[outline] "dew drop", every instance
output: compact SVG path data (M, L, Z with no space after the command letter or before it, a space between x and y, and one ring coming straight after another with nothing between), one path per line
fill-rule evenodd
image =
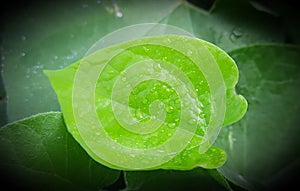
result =
M21 52L20 54L22 57L26 56L26 53L25 52Z
M116 15L117 18L122 18L123 17L123 13L119 11L117 11L115 15Z
M156 88L154 87L150 89L150 93L151 91L152 93L156 91Z
M241 37L242 37L243 33L243 32L240 28L237 28L233 29L233 30L230 36L230 38L231 40L235 40Z
M139 120L144 119L144 116L141 110L139 109L137 109L135 113L137 119Z
M160 63L156 64L154 64L153 67L154 70L158 72L160 72L162 69Z
M144 52L149 52L151 50L147 47L143 47L143 49L146 51Z
M196 120L195 119L191 119L187 122L192 125L195 124L196 124Z
M58 56L55 55L54 58L56 61L58 58Z
M168 126L170 128L175 128L176 124L177 123L169 123Z
M121 79L124 83L127 79L126 77L122 77Z
M25 41L26 40L26 36L24 35L22 35L21 38L22 41Z
M233 33L236 37L241 37L243 34L241 30L242 29L235 29L234 28Z
M199 113L201 114L199 115L201 119L204 119L205 118L205 114L202 112L203 113Z
M188 57L189 56L192 55L193 51L192 53L192 50L189 49L187 52Z
M174 107L173 106L169 106L167 109L167 112L170 113L174 111Z

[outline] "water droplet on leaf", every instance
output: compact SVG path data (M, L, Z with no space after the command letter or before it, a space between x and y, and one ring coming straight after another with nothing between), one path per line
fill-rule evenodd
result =
M158 72L160 72L162 68L161 67L160 63L155 64L153 65L153 69Z
M116 12L116 17L121 18L123 17L123 13L119 11Z
M22 35L21 38L22 41L25 41L26 40L26 36L24 35Z

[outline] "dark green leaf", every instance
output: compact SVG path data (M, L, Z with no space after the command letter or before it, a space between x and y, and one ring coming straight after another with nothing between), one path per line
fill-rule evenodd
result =
M19 189L42 190L70 190L74 191L81 190L97 190L114 182L119 177L119 171L112 170L97 163L91 159L67 131L61 113L50 112L41 114L7 125L0 129L0 163L1 175L5 176L4 180L9 180L11 184L6 183L9 187L18 186Z
M14 11L4 16L10 20L4 20L3 42L2 46L4 70L3 75L8 98L7 109L7 115L10 122L41 112L59 110L59 104L47 78L42 72L43 69L58 69L69 65L82 57L89 48L98 40L105 35L119 28L133 24L150 22L174 25L187 30L198 37L216 44L226 50L232 49L255 43L275 41L281 42L283 38L278 27L278 23L267 14L259 13L246 2L231 4L219 2L210 13L191 6L184 1L178 0L157 0L149 1L131 0L123 1L119 0L113 1L104 0L94 1L79 0L81 1L62 1L58 3L53 1L40 1L30 4L18 12Z
M197 168L189 171L173 171L157 170L155 171L125 172L125 176L127 185L127 190L152 191L152 190L159 191L172 190L172 191L195 190L203 190L207 191L211 190L218 191L232 190L225 179L221 181L220 177L216 178L216 173L219 173L215 170L206 170L201 168Z
M248 111L242 120L228 127L223 128L217 141L217 145L225 149L228 155L227 163L221 168L221 172L230 180L246 188L254 190L273 187L275 185L283 184L284 178L286 176L293 180L293 172L297 172L297 169L291 167L299 166L300 152L299 136L300 134L300 122L299 118L300 106L300 101L299 97L300 93L300 48L291 46L281 45L259 45L235 50L230 53L236 61L240 71L240 80L238 86L238 92L244 95L249 103Z

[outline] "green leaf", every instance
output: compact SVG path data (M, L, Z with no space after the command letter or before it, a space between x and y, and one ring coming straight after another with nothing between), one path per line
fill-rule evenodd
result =
M82 57L91 45L105 35L119 28L139 23L163 23L177 26L187 30L198 37L213 43L226 50L232 49L259 42L283 42L283 37L276 21L268 15L257 11L245 2L241 8L240 1L228 5L223 1L218 2L210 13L192 6L182 0L155 0L149 1L131 0L123 1L119 0L113 1L107 0L95 1L78 0L80 1L62 1L58 2L48 1L36 2L21 10L8 12L5 18L11 18L4 21L3 42L1 46L3 54L3 76L7 97L7 117L10 122L41 112L56 111L60 109L56 96L49 82L42 72L43 69L56 69L66 67ZM118 11L122 13L122 17L116 17Z
M0 161L1 177L12 184L4 183L10 188L16 186L20 189L32 190L98 190L114 182L119 177L119 172L103 166L91 159L67 131L65 127L61 113L51 112L41 114L19 121L6 125L0 129Z
M275 18L254 9L245 1L238 0L233 3L226 1L217 1L210 13L192 6L183 1L159 0L148 1L130 0L124 1L118 0L114 1L119 9L123 14L123 18L116 17L116 10L113 1L104 0L98 1L79 0L79 1L38 1L34 4L25 3L29 6L22 9L15 9L4 14L1 34L2 40L0 49L1 53L1 64L3 64L3 77L8 98L7 108L7 115L10 122L44 111L60 110L57 98L49 82L42 72L43 69L53 69L62 68L81 58L90 46L101 37L121 27L144 22L155 22L166 23L178 26L187 30L199 37L214 43L227 51L252 44L264 42L283 42L284 35L281 29L287 30ZM285 17L290 28L290 35L292 40L297 41L299 36L294 27L298 25L297 18L287 9L291 16ZM227 178L230 173L239 184L245 185L241 176L236 172L235 167L227 170ZM228 139L223 139L226 141L220 146L224 148L229 145ZM287 133L289 128L282 130L283 134ZM242 161L238 155L236 161ZM294 22L288 22L292 18ZM295 165L289 165L292 169ZM243 149L238 151L242 154ZM276 182L274 177L272 183ZM1 112L5 117L6 114Z
M225 149L228 156L227 162L220 170L228 179L239 185L252 190L256 190L269 188L274 188L274 185L284 185L285 176L292 180L294 175L297 171L300 157L300 148L299 139L300 131L299 127L300 123L299 117L300 107L299 94L300 96L300 67L299 63L300 57L300 48L286 45L256 45L258 46L246 47L230 52L230 55L236 60L240 73L240 80L238 86L238 92L245 96L249 104L248 110L244 118L238 122L222 129L220 136L217 140L216 144Z
M99 50L63 70L46 72L58 96L67 126L69 131L90 155L95 160L112 168L133 170L152 169L191 169L197 166L208 168L216 168L223 164L226 154L221 150L211 146L224 123L229 124L239 120L245 113L247 104L244 98L235 94L234 87L237 82L238 74L234 61L223 51L210 43L192 37L173 35L163 35L137 39Z
M7 106L6 103L6 95L3 82L2 81L2 72L0 72L0 126L2 126L6 124L7 123L6 106ZM0 65L0 71L2 71L2 67ZM1 60L0 62L1 64Z
M192 170L186 171L172 171L174 170L167 171L163 170L147 171L129 172L125 172L125 177L127 186L127 190L132 191L136 190L143 191L154 190L161 191L170 190L174 191L191 190L199 190L197 189L206 190L211 190L220 191L231 190L231 189L227 181L223 178L223 183L219 182L220 179L216 180L213 174L218 173L217 170L206 170L201 168L197 168Z

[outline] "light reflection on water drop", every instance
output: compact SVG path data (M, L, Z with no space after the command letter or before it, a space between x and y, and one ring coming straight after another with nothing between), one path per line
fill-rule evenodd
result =
M116 17L121 18L123 17L123 13L119 11L116 12Z
M238 39L242 37L243 35L243 30L242 32L241 28L237 28L233 29L231 34L230 35L230 39L233 41Z
M24 35L22 35L21 38L22 41L25 41L26 40L26 36Z
M117 4L114 0L112 0L114 8L115 16L118 18L122 18L123 16L123 14L120 10Z
M23 57L27 55L26 54L25 52L21 52L20 55L21 56Z

